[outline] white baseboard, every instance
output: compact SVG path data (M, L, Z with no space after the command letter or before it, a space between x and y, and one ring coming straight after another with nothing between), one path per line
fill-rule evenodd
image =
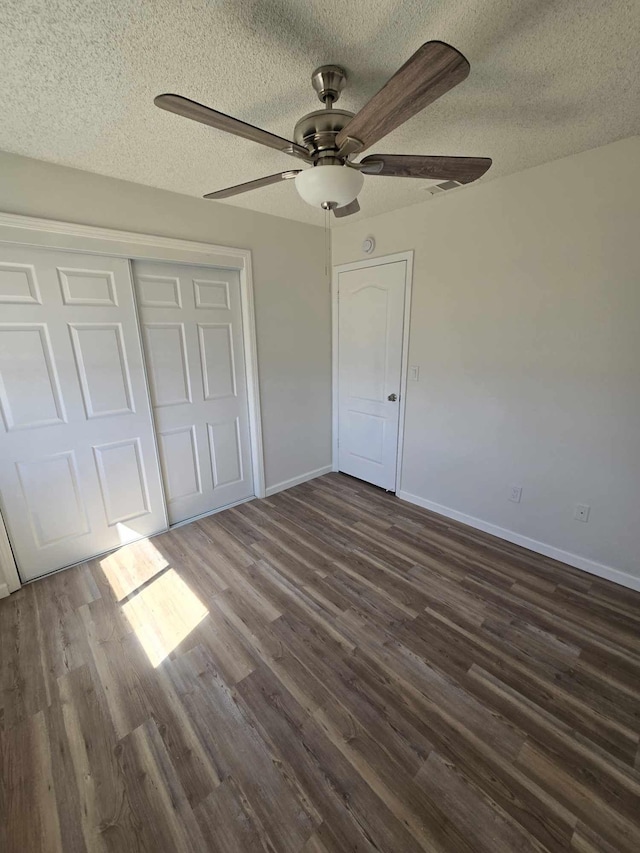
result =
M6 583L2 583L1 585L0 583L0 599L4 598L9 596L10 592L8 587Z
M398 498L492 535L535 552L551 558L636 591L640 591L640 577L633 576L628 573L563 550L485 521L404 491L396 492Z
M331 464L319 468L298 476L271 486L266 489L266 498L279 492L308 481L331 472L333 468Z

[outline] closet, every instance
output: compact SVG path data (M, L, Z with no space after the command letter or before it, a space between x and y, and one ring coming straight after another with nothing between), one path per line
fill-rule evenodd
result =
M176 523L252 496L253 488L239 271L161 263L0 243L0 503L9 538L23 582L105 552L134 539L153 535Z

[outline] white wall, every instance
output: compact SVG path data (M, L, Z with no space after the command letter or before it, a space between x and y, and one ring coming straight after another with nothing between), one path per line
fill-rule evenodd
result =
M325 270L325 238L321 213L317 227L229 206L0 152L0 211L250 249L252 253L266 480L267 489L330 464L330 286Z
M497 180L458 190L399 211L342 225L333 231L333 264L358 260L363 236L375 235L377 256L414 248L415 257L409 364L420 366L420 383L408 383L402 489L433 508L445 507L537 542L564 551L568 562L603 573L608 566L626 575L608 575L640 588L640 137L635 137ZM587 525L573 519L574 504L589 503L592 514ZM524 487L521 504L507 500L511 484Z

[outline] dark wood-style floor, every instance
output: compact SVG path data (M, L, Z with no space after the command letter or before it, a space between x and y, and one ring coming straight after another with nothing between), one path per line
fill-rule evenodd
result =
M452 851L570 851L606 853L640 850L640 595L418 509L348 477L329 475L266 500L249 503L27 586L0 604L2 783L0 849L9 853L98 851L199 852Z

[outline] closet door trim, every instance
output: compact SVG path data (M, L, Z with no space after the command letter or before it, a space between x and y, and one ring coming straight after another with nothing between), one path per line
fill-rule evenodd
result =
M0 212L0 242L89 254L97 254L136 260L170 261L201 266L223 267L238 270L240 277L241 305L244 334L243 339L246 368L250 436L255 497L265 497L264 465L259 390L251 250L95 227ZM20 588L20 581L4 525L0 518L0 597Z

